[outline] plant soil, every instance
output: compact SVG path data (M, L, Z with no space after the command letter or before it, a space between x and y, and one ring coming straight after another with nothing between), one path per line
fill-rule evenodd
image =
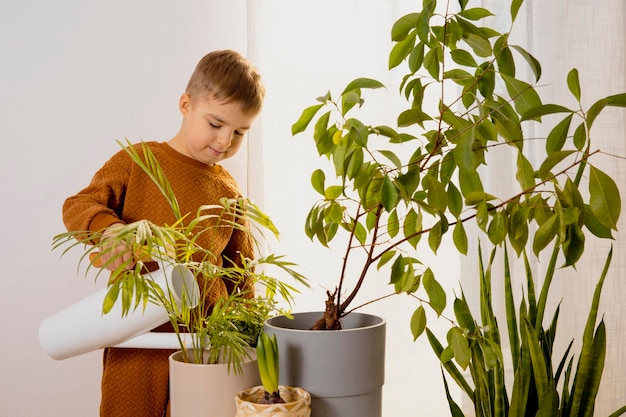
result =
M265 391L263 396L258 402L258 404L276 404L285 403L285 402L281 397L278 391L271 393L271 394L266 391Z

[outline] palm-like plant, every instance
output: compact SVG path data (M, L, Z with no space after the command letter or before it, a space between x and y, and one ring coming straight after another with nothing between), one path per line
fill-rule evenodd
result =
M277 237L279 232L269 217L248 199L222 199L219 204L200 207L193 217L182 215L175 196L155 157L147 146L141 146L139 150L128 142L120 144L134 162L150 176L168 202L177 221L172 225L158 225L146 220L142 220L122 226L114 239L132 249L138 262L129 270L126 263L111 273L108 282L108 291L103 304L103 313L108 314L116 303L121 303L123 316L133 309L144 308L150 301L165 308L179 340L184 359L197 363L216 363L224 360L238 372L242 361L249 357L265 319L272 314L283 311L277 307L278 298L291 302L295 287L266 274L263 270L269 266L281 269L298 282L307 285L303 276L293 269L294 264L275 254L270 254L252 259L229 260L228 266L218 266L211 261L214 257L210 250L197 244L195 238L198 233L207 233L210 229L223 227L236 228L251 235L258 247L267 232ZM146 271L146 264L149 260L184 268L192 273L200 284L200 294L206 294L219 278L233 282L235 291L211 304L198 300L192 289L182 289L182 300L177 300L170 288L161 288ZM53 248L64 248L63 254L76 246L85 249L79 263L89 261L86 271L101 262L101 257L111 246L103 247L100 233L78 231L59 234L53 239ZM265 288L264 294L256 297L252 294L253 288ZM102 274L103 268L95 276Z

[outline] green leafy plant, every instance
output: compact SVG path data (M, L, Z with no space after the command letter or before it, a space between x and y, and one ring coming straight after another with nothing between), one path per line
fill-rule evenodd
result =
M214 228L228 227L237 229L251 235L258 249L267 232L278 238L278 231L270 218L248 199L221 199L220 204L201 206L194 215L181 213L177 200L157 160L148 147L144 145L137 147L119 142L132 160L148 174L169 204L177 220L171 225L159 225L143 220L121 226L115 239L133 249L137 262L128 270L128 261L111 273L108 279L108 290L103 305L103 313L108 314L116 303L121 303L123 316L138 308L145 308L149 302L163 307L167 312L183 352L182 359L195 363L216 363L225 361L238 373L244 360L249 358L265 319L274 314L287 312L277 307L279 299L290 302L297 288L264 273L267 267L274 267L284 271L297 282L306 286L306 281L283 256L269 254L251 259L243 258L220 267L214 263L215 256L210 249L197 244L195 237ZM191 288L182 288L182 300L177 300L170 288L162 288L152 278L147 264L157 261L163 266L170 265L190 271L199 284L199 295L207 294L220 278L231 283L235 289L225 296L210 304L199 298ZM111 249L100 242L101 232L78 231L59 234L53 240L53 248L64 248L63 254L78 246L84 251L79 263L88 262L86 272L102 261L102 255ZM265 289L262 295L256 296L251 292L255 289ZM96 275L96 279L106 270L101 268ZM109 262L123 255L117 254Z
M593 416L596 399L603 371L606 352L606 333L603 319L596 325L601 292L612 257L612 249L608 254L594 293L582 339L581 351L575 365L572 350L574 339L570 342L562 356L558 358L553 349L556 341L560 306L556 308L547 328L543 324L547 298L556 267L557 257L553 256L549 261L540 291L536 293L535 282L528 257L524 254L523 258L526 276L526 292L519 304L515 304L508 253L505 245L503 253L503 277L505 293L504 300L508 340L514 374L508 391L505 379L503 347L505 343L502 338L494 310L497 305L492 295L493 263L498 248L493 248L486 267L479 247L480 313L478 319L473 315L464 294L454 300L455 325L448 331L446 344L442 344L431 330L426 328L428 339L434 351L448 374L472 401L475 416L517 416L534 415L557 416ZM452 417L463 416L462 410L449 394L447 382L443 376ZM626 413L626 405L610 415L615 417ZM461 370L470 370L471 382L462 374Z
M337 235L346 235L343 260L334 291L329 291L324 316L313 328L320 329L340 328L340 319L347 314L366 277L373 269L386 270L395 292L413 294L425 290L429 305L440 315L446 306L445 292L431 269L415 256L425 244L436 254L445 235L450 235L459 254L468 254L467 222L474 222L494 246L509 243L519 257L528 244L536 256L556 240L567 266L574 266L584 250L584 229L601 238L611 237L621 210L619 191L613 179L592 163L592 156L600 152L591 147L591 127L606 106L626 107L626 93L600 99L587 108L583 107L577 69L570 70L566 81L578 108L542 103L537 85L542 72L540 62L521 46L509 43L510 33L500 33L477 22L493 14L485 8L466 8L467 1L444 2L445 15L437 12L437 0L424 0L422 10L399 18L390 31L394 45L389 56L389 69L402 66L407 70L398 91L410 106L398 114L395 128L385 125L371 125L359 119L357 111L365 104L364 91L383 88L383 83L366 77L351 81L336 99L329 92L318 99L319 103L306 108L291 128L294 135L306 131L310 124L318 153L330 161L330 168L314 170L310 182L322 198L310 209L305 224L306 235L329 248ZM510 179L515 186L506 196L487 189L487 174L481 168L496 158L508 158L516 163ZM538 139L525 137L524 127L561 116L544 141L544 153L534 165L527 154L537 151ZM534 78L526 82L520 75L520 58ZM511 22L515 20L523 1L515 0L511 6ZM427 318L421 305L416 312L423 327ZM429 108L424 97L439 97L435 105ZM345 273L360 270L352 281ZM587 180L588 195L582 190Z
M552 345L556 336L557 310L549 328L542 327L546 303L555 268L573 268L584 252L587 235L611 240L621 212L621 198L616 182L592 161L602 151L592 146L592 126L606 107L626 107L626 93L608 96L585 106L577 68L567 73L567 86L575 106L544 103L540 97L541 63L522 46L510 43L510 31L502 33L480 23L494 14L484 7L468 7L467 0L451 1L422 0L422 10L400 17L391 28L392 47L388 63L390 69L405 68L398 92L409 106L398 113L393 127L380 123L370 124L360 119L366 93L373 96L385 86L372 78L356 78L337 96L328 92L304 110L292 127L293 136L311 129L318 154L331 163L312 172L311 185L321 196L306 216L305 231L308 237L330 248L341 235L343 259L335 289L329 292L323 315L311 329L340 329L342 318L349 314L367 276L375 270L387 277L394 294L407 294L419 301L410 321L415 340L426 332L445 369L474 402L477 416L531 415L588 415L594 406L606 341L603 321L595 327L599 294L606 271L602 273L590 312L577 368L567 351L553 370ZM464 296L454 299L455 318L445 348L428 329L427 309L441 317L449 301L433 270L418 255L426 245L436 255L444 238L450 236L459 254L468 255L470 232L489 241L494 248L509 247L526 263L528 300L521 303L517 317L510 288L507 292L507 321L516 378L511 396L505 391L500 337L492 305L489 270L481 269L481 325L473 319ZM511 161L510 177L503 171L497 182L512 184L504 194L487 188L492 182L484 167L498 160ZM529 264L551 250L550 265L537 300ZM528 129L538 122L549 128L547 138L529 137ZM511 30L524 0L513 0L510 7ZM463 415L451 398L446 381L445 387L453 416ZM472 385L453 363L471 371ZM560 398L556 390L559 380L563 385Z
M256 347L258 366L262 384L265 391L260 403L267 404L284 403L285 401L280 397L278 380L279 374L279 356L276 334L270 335L261 330Z

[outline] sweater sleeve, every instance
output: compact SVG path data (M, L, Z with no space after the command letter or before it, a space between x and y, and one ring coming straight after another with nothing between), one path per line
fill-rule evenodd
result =
M63 220L68 231L85 231L96 232L102 230L114 223L122 222L122 214L124 199L130 173L132 162L124 150L116 154L110 159L96 172L88 186L76 194L66 199L63 206Z

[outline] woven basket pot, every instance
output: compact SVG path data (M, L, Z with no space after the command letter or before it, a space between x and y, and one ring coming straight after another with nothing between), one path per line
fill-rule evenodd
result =
M309 417L311 413L310 402L311 404L311 397L309 393L303 389L298 387L280 386L279 391L286 403L280 404L258 404L258 401L263 397L264 389L261 385L245 390L239 392L236 397L236 406L237 412L235 417L270 417Z

